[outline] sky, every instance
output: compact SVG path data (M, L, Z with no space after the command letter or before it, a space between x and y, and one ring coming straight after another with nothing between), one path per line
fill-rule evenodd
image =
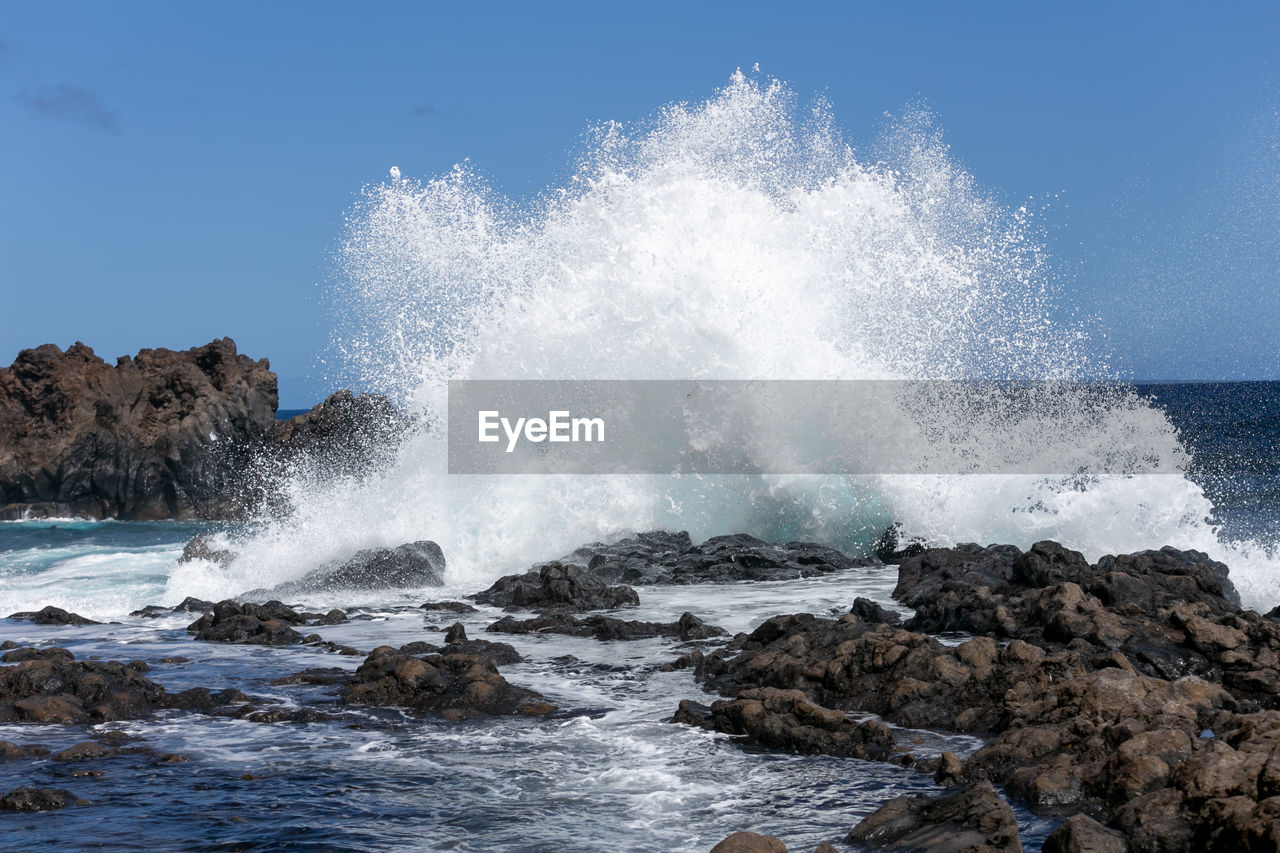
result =
M0 5L0 363L27 347L82 340L108 359L146 347L188 348L229 334L248 355L269 357L281 380L281 407L309 407L334 388L333 369L322 362L332 325L323 299L343 221L363 186L383 180L393 163L409 177L430 178L465 160L511 197L529 196L562 178L587 129L606 120L641 121L669 102L706 100L738 69L759 65L805 98L824 96L851 143L871 142L888 114L922 103L932 111L954 155L985 189L1007 204L1048 204L1044 220L1065 319L1083 320L1121 375L1137 379L1280 379L1280 3L593 3L72 3L7 0Z

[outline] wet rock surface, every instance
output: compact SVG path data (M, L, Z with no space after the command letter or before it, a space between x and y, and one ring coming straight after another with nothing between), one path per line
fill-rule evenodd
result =
M146 618L155 618L182 613L203 613L212 609L216 603L188 596L177 605L170 607L159 605L149 605L143 608L130 612L130 616Z
M173 705L175 697L144 676L145 666L137 662L126 664L115 661L78 661L64 648L39 649L35 656L17 656L13 665L0 667L0 722L61 723L87 723L140 718Z
M1013 811L989 783L977 783L962 790L937 797L901 797L892 799L853 828L846 841L882 849L918 851L922 853L1020 853L1023 849L1018 833L1018 826Z
M436 542L422 540L390 548L372 549L361 551L342 563L321 567L308 573L298 580L284 583L269 589L250 591L245 597L263 597L267 595L289 597L328 592L358 590L399 589L443 585L446 559Z
M38 625L95 625L100 623L74 613L52 606L47 606L38 611L12 613L8 618L20 621L28 621Z
M717 844L711 849L710 853L787 853L787 848L779 838L745 831L731 834Z
M1079 554L1053 542L1040 542L1025 553L1014 547L964 545L951 549L932 549L903 562L894 597L917 612L907 627L931 632L963 631L1002 639L1017 638L1047 649L1074 648L1087 658L1104 660L1119 652L1144 674L1170 679L1193 674L1223 684L1240 698L1254 701L1263 707L1280 707L1280 624L1239 607L1224 566L1197 552L1171 548L1103 558L1092 566Z
M687 532L654 531L623 539L610 544L594 543L580 547L558 562L582 567L604 582L634 585L716 583L789 580L817 576L854 568L881 565L879 559L863 560L850 557L833 548L815 543L793 542L777 545L743 534L712 537L695 547Z
M77 797L72 793L64 789L21 787L0 795L0 811L34 812L58 809L73 805L90 805L89 801Z
M340 693L341 701L347 704L404 707L422 713L438 714L450 719L462 719L478 715L544 715L552 712L554 707L533 691L511 685L499 672L492 658L482 655L456 653L416 656L385 646L373 650Z
M305 617L276 600L262 605L225 600L217 604L186 629L197 640L238 644L289 645L303 642L304 636L293 628L306 623Z
M479 603L511 610L543 610L552 609L580 611L609 610L639 604L638 594L627 585L610 585L579 566L553 562L521 575L504 576L486 590L470 597Z
M674 623L661 623L619 619L601 615L581 617L562 611L549 611L537 617L521 620L508 616L488 626L486 632L513 634L558 634L581 637L593 637L600 640L627 640L660 637L678 638L683 641L702 640L728 636L728 632L716 626L709 625L687 611Z
M886 760L894 747L893 735L888 726L876 720L856 721L841 711L816 705L802 691L760 688L741 691L736 699L715 701L708 709L686 700L682 701L672 721L737 736L742 743L806 754L826 754L872 760Z

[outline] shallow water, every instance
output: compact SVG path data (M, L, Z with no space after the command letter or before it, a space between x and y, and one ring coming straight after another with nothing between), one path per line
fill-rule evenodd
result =
M731 831L750 829L777 835L796 851L842 837L857 820L894 795L937 790L927 776L888 764L742 749L725 737L666 722L681 698L708 699L688 671L656 671L684 650L677 641L660 639L606 643L584 638L502 635L526 657L526 663L502 667L510 682L540 691L561 709L549 719L487 719L452 723L386 709L332 707L334 687L269 685L270 680L313 666L357 667L363 659L304 648L238 647L190 640L187 615L154 620L126 617L108 625L53 628L0 620L0 641L65 646L79 657L146 661L154 667L148 676L173 691L195 686L237 688L290 705L311 704L340 712L333 722L263 724L169 711L149 720L105 724L92 730L123 729L154 750L186 754L186 763L158 764L142 756L115 757L85 765L21 760L0 764L0 789L32 784L65 787L94 806L0 819L28 849L107 846L113 849L297 849L506 851L631 849L640 851L707 850ZM894 569L852 570L837 576L780 583L643 588L641 606L618 614L626 618L671 620L687 609L732 631L747 630L779 612L842 613L859 594L889 605ZM314 629L326 639L367 650L379 645L439 639L455 614L423 612L396 595L388 605L363 611L348 624ZM87 739L83 726L0 726L0 738L56 750ZM975 749L973 738L900 731L898 736L920 755ZM460 618L473 638L502 613L492 607ZM131 548L162 533L164 525L148 525L132 534L104 525ZM1053 825L1022 813L1025 836L1034 843ZM88 765L107 771L100 779L71 775ZM191 532L187 525L170 526L175 540ZM164 665L159 659L180 655L190 662ZM313 600L315 608L349 601Z

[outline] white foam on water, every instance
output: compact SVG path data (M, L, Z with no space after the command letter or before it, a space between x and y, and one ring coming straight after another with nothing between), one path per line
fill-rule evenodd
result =
M1256 544L1220 541L1203 490L1184 475L1188 458L1164 415L1131 396L1081 399L1080 407L1103 426L1074 458L1071 477L891 476L865 478L570 476L450 477L440 428L447 380L471 378L618 379L1107 379L1107 364L1087 357L1087 330L1061 321L1055 307L1059 287L1036 234L1035 211L997 204L954 159L927 120L911 115L887 134L876 159L860 156L842 140L828 105L803 108L781 82L739 74L705 103L670 105L641 127L605 123L592 135L569 179L526 205L505 199L466 166L426 182L404 177L369 187L348 217L332 299L339 319L333 338L354 380L390 394L428 425L406 439L389 465L358 480L299 474L290 485L291 513L261 520L229 570L192 563L171 578L167 597L240 591L296 578L311 567L367 547L433 538L447 554L450 583L470 587L623 530L686 529L697 538L740 531L774 540L809 538L849 547L866 546L890 520L931 541L1031 542L1052 537L1090 556L1168 545L1203 550L1227 563L1248 604L1267 608L1278 599L1275 558ZM1046 445L1071 446L1073 421L1047 422L1042 442L969 434L955 451L1036 460ZM1138 435L1144 456L1171 474L1131 477L1111 453ZM940 409L936 423L963 433L967 426Z

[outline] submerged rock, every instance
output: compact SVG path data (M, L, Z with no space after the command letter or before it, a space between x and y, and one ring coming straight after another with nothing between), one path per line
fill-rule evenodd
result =
M578 611L615 609L639 604L639 597L633 589L624 585L609 585L579 566L550 563L524 574L503 577L486 590L470 597L479 603L510 609L543 610L553 608Z
M618 619L601 615L579 617L560 611L552 611L531 619L521 620L508 616L488 626L486 632L517 634L546 633L583 637L593 637L600 640L628 640L658 637L669 637L689 641L729 636L724 629L709 625L688 611L675 623L660 623Z
M241 604L231 600L225 600L217 604L186 629L194 635L196 640L242 644L277 645L289 645L303 642L304 636L290 627L306 623L304 617L276 600L262 605L249 603Z
M21 787L0 795L0 811L35 812L63 808L69 805L90 805L88 800L81 799L65 789Z
M101 623L51 605L35 612L20 612L11 614L8 618L23 621L28 621L38 625L95 625Z
M889 801L854 827L847 837L848 842L893 850L909 850L918 853L958 853L963 850L978 853L1023 853L1014 812L989 783L977 783L960 791L936 797L899 797Z
M342 701L347 704L405 707L418 712L437 713L452 719L460 719L476 715L544 715L552 712L554 707L533 691L511 685L501 675L492 659L482 655L461 654L429 655L418 658L384 645L373 650L340 693Z

